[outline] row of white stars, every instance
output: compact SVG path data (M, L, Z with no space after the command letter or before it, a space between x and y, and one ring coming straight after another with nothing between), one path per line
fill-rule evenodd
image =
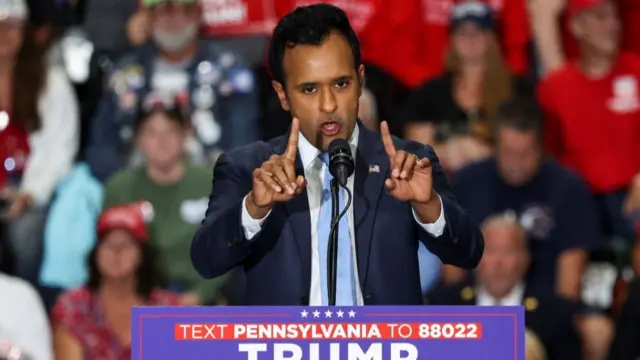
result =
M310 314L315 318L320 318L321 314L321 312L317 310L311 311L313 312L308 312L304 310L300 313L302 318L307 318ZM346 313L341 310L339 310L335 312L336 317L338 318L344 318L345 314ZM327 318L331 318L334 313L330 310L326 310L324 313L324 317ZM350 310L347 314L349 318L354 318L356 314L356 312L352 310Z

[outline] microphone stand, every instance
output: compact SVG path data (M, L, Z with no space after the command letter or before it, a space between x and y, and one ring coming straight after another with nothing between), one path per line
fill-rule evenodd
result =
M339 202L339 196L340 186L336 178L332 179L330 184L332 203L331 228L329 236L329 241L327 257L328 266L327 267L328 275L327 273L328 285L328 302L329 306L336 306L337 275L338 252L337 248L338 244L338 236L339 232L338 230L340 217Z

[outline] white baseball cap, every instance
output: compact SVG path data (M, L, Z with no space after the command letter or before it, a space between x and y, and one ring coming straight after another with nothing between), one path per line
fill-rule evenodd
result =
M0 0L0 21L11 19L16 20L27 20L29 13L28 7L25 0Z

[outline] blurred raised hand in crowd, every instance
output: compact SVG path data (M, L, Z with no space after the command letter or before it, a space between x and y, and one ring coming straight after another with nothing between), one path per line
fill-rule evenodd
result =
M639 217L634 205L635 180L640 168L640 91L638 85L640 77L640 57L620 48L620 41L625 36L619 13L625 8L612 1L597 1L573 0L568 3L566 10L571 33L577 41L579 61L564 63L543 79L538 86L538 99L545 114L545 147L548 153L580 175L588 184L599 208L606 235L617 238L624 252L637 251L639 244L636 230ZM636 272L640 269L636 263Z
M575 36L575 23L572 18L574 9L576 8L598 5L602 1L580 0L528 0L530 23L534 42L541 66L541 73L549 73L561 67L569 61L574 61L582 56L579 41ZM622 50L638 54L640 51L640 6L636 1L620 0L606 1L615 6L615 10L621 21L621 38L619 44ZM606 18L601 18L594 22L606 21ZM608 36L605 31L599 34L604 37Z

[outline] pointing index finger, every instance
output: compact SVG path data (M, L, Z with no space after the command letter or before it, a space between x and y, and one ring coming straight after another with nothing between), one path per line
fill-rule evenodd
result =
M299 127L299 121L295 116L292 120L291 132L288 140L287 147L285 151L284 156L293 161L295 161L297 155L298 149Z
M389 157L390 158L392 159L395 155L396 151L389 129L388 125L386 121L382 121L380 127L381 134L383 143L384 145L385 151Z

